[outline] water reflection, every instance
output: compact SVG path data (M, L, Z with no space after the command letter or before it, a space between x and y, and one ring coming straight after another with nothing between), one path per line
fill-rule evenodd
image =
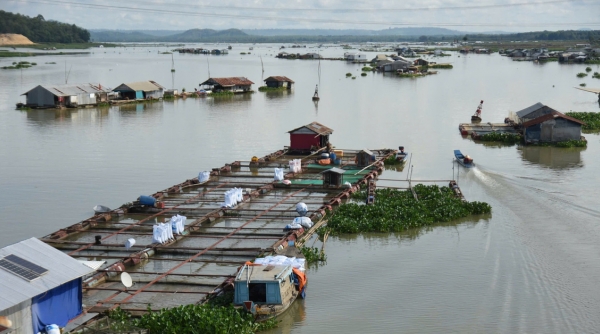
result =
M583 164L581 160L581 152L587 148L565 148L551 147L529 146L524 146L519 148L523 159L532 163L541 165L552 168L561 169L566 168L583 167Z
M305 299L299 298L280 316L276 319L280 321L277 328L270 331L266 331L262 333L277 333L286 334L291 333L296 326L303 323L306 319Z
M254 94L235 94L237 95L229 96L209 97L205 99L205 103L209 105L232 104L238 104L242 103L246 104L252 100L252 95Z
M268 100L283 98L287 97L287 98L291 97L292 93L292 91L290 90L284 90L282 91L269 91L265 92L265 96L266 96Z
M34 125L43 126L53 125L57 123L63 123L68 124L76 121L80 121L84 120L89 121L101 120L108 118L110 108L94 108L92 109L37 109L26 111L27 120Z

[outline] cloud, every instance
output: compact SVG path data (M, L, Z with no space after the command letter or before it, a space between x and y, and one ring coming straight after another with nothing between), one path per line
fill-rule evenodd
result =
M385 29L396 26L439 26L457 30L476 32L483 31L521 31L577 29L586 27L585 22L596 22L600 2L596 0L542 0L522 6L524 0L512 0L501 2L475 2L463 0L440 1L436 0L409 0L403 1L391 0L373 1L341 0L255 0L244 2L229 0L213 1L203 0L196 2L189 0L131 0L127 2L109 2L96 0L5 0L0 3L0 9L32 16L42 14L45 18L75 24L90 29L149 29L158 30L201 28L240 28L244 29L263 28ZM600 23L587 27L597 29ZM489 6L484 8L474 8L478 6Z

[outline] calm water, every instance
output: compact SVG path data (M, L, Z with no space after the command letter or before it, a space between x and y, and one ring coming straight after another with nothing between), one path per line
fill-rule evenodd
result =
M248 51L248 45L236 45L228 56L174 55L176 74L170 72L171 56L157 53L167 49L138 47L94 49L91 55L34 58L38 66L20 71L0 70L0 206L2 230L0 247L33 236L41 236L90 216L96 203L114 207L197 175L200 171L271 152L289 143L286 131L315 120L334 128L333 144L341 148L378 148L404 146L413 153L414 179L448 179L452 177L452 150L457 148L473 156L479 167L467 172L460 170L459 184L468 199L490 202L494 211L490 217L474 218L434 228L393 235L370 234L332 238L327 242L328 265L309 270L309 299L295 304L275 333L434 332L499 332L504 333L597 332L600 327L600 286L596 283L600 273L600 237L597 172L600 164L600 136L586 133L590 145L585 149L561 149L477 144L458 135L458 123L468 121L481 98L484 102L483 121L501 122L508 114L540 101L560 111L599 111L597 96L572 88L582 82L598 87L598 80L575 78L585 66L572 65L520 63L495 55L455 55L436 60L454 64L454 68L426 78L410 79L372 73L360 78L360 66L337 61L321 61L320 102L316 106L310 98L318 81L318 62L273 59L279 46L254 46L251 56L238 54ZM14 104L25 99L19 95L39 84L60 84L65 82L65 63L70 83L90 82L115 87L121 83L152 79L167 87L193 89L210 75L214 77L245 76L258 83L269 75L286 75L297 82L291 94L255 94L228 100L192 99L100 109L15 111ZM406 179L405 172L385 171L383 178ZM326 56L342 56L342 48L329 48L321 52ZM0 58L0 67L19 59ZM356 80L344 78L347 72L357 75ZM262 75L259 54L263 59L265 71Z

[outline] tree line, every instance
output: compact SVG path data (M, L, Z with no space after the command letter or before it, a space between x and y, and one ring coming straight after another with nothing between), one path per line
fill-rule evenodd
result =
M42 15L31 17L24 15L12 13L0 10L0 33L11 33L23 35L34 42L61 43L82 43L89 42L90 38L90 34L87 30L72 24L63 23L55 21L46 21Z

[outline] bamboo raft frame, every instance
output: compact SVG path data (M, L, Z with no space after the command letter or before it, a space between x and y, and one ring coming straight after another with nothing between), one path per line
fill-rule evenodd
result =
M202 303L215 296L232 283L232 277L242 263L267 254L284 254L290 242L305 243L326 221L325 216L336 206L347 200L351 195L383 172L383 161L388 157L396 154L396 150L388 149L371 150L376 154L376 162L368 167L364 176L347 188L335 188L304 184L285 186L273 180L273 166L287 166L290 159L302 159L302 172L285 174L285 179L320 178L320 170L311 172L307 167L314 155L288 156L285 150L279 150L260 159L254 163L237 161L212 170L208 181L200 184L196 177L150 195L165 204L165 208L146 208L128 204L107 213L101 213L45 236L41 240L79 260L101 260L107 263L83 281L84 313L98 313L118 307L137 315L145 313L149 304L155 309ZM188 217L183 234L163 244L152 244L152 225L169 220L175 213ZM283 231L283 228L297 216L295 205L299 202L307 203L310 209L307 215L315 224L308 230ZM222 208L223 192L235 187L244 189L243 200L232 208ZM118 275L123 272L129 273L135 283L132 288L125 288L120 282ZM352 161L359 150L344 150L344 160ZM135 238L137 243L129 249L125 249L125 240ZM82 324L87 325L103 317L99 315ZM94 236L100 236L100 244L95 243ZM260 171L254 176L250 170Z

